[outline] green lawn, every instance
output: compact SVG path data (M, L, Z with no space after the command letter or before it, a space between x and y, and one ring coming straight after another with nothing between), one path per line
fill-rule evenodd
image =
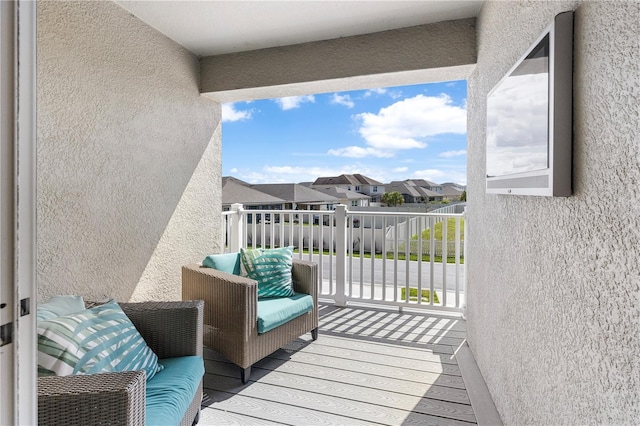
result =
M412 301L417 302L418 288L409 288L409 300ZM430 303L430 291L423 288L422 292L422 302ZM406 288L402 287L401 290L401 300L404 301L406 293ZM434 298L433 303L436 304L440 303L436 292L434 290Z
M455 241L455 236L456 218L451 217L447 219L447 241ZM442 240L442 234L443 222L435 223L435 237L434 235L435 240ZM464 241L464 218L460 218L460 239ZM430 235L431 229L428 229L422 232L422 236L423 240L429 240L431 236ZM418 234L412 236L412 240L418 240Z

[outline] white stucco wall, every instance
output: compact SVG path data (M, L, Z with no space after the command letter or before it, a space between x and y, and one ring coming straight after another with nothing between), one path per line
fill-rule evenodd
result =
M505 424L640 424L640 134L639 123L640 87L640 2L535 2L487 2L478 19L478 64L468 83L468 219L470 235L468 242L468 339L472 350ZM574 64L574 136L573 197L551 198L485 195L485 149L486 95L558 12L575 9Z
M37 152L37 282L40 302L56 294L80 294L88 298L112 297L120 300L181 299L181 265L200 260L207 254L220 250L221 156L220 105L199 95L199 60L192 54L111 2L38 2L37 87L38 91Z

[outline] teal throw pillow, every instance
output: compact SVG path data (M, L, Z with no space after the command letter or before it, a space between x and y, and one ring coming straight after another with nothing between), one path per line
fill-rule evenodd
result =
M36 317L37 321L41 321L55 318L56 317L78 312L85 310L85 304L82 296L64 295L66 296L55 296L49 299L46 303L38 304L36 311Z
M241 248L241 275L256 280L258 284L258 298L281 297L287 297L295 295L293 288L292 273L293 247L282 247L284 248L266 249L247 249Z
M240 260L240 255L239 251L234 253L229 253L213 255L210 255L205 258L202 263L203 266L215 269L224 272L235 275L240 275L241 271Z
M158 363L158 358L148 346L133 324L116 302L112 301L105 304L79 312L38 322L38 376L85 374L139 370L145 370L147 381L163 368Z

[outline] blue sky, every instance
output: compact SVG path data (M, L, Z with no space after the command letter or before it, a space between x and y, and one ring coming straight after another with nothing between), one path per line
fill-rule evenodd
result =
M450 182L466 184L466 80L458 81L323 94L224 104L222 108L222 140L223 176L232 176L251 183L272 183L312 181L320 177L359 173L385 183L395 180L420 178L439 183Z

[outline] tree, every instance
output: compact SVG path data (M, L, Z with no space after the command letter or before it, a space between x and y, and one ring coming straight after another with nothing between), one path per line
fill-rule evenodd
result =
M467 200L467 194L465 189L461 194L460 196L460 200L466 202Z
M392 191L394 192L388 192L383 194L380 200L388 206L393 207L398 206L403 204L404 200L402 194L397 191Z

